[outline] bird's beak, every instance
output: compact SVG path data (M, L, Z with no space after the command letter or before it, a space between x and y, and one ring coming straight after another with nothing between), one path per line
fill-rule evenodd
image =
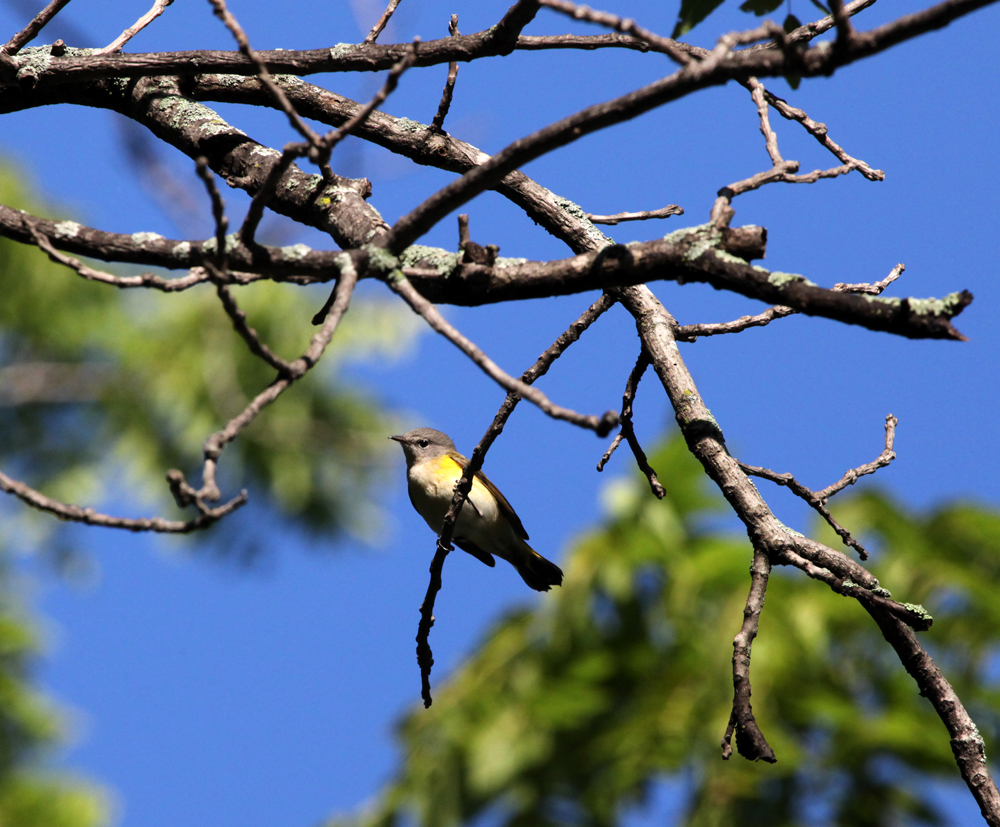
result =
M391 441L392 440L402 443L406 440L404 437L400 435L395 435L388 437Z

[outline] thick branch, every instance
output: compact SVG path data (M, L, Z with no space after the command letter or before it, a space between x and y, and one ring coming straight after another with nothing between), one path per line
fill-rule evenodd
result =
M784 305L807 315L820 316L912 338L937 338L965 340L950 322L973 298L966 290L941 299L875 298L822 288L799 275L768 272L724 251L725 234L708 225L673 232L662 240L610 247L568 259L546 262L513 263L487 271L470 268L442 277L412 278L415 286L432 301L476 305L485 303L566 294L582 289L603 289L663 279L681 282L703 282L772 304Z

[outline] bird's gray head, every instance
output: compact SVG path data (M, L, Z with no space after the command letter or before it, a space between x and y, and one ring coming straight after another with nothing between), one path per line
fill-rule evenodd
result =
M429 428L416 428L402 435L394 435L389 438L400 443L404 451L408 464L418 461L437 457L450 452L457 452L454 443L445 433Z

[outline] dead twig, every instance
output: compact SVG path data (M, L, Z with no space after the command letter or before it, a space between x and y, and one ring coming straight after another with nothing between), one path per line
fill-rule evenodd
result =
M454 88L457 79L458 65L457 61L450 61L449 69L439 106L431 124L431 129L438 132L443 132L443 123L449 111L453 96ZM453 37L461 36L457 27L458 15L451 15L449 27L449 34Z
M418 293L409 281L400 271L393 277L387 278L386 283L398 295L437 332L453 343L489 376L506 390L526 398L549 416L594 431L600 436L606 435L618 422L618 415L613 411L608 411L602 416L584 415L555 404L538 390L512 377L501 369L479 348L449 323L431 303Z
M154 4L144 15L139 18L135 24L124 31L109 45L92 53L96 56L111 54L119 52L125 44L163 13L167 6L171 5L174 0L154 0Z
M649 44L681 65L685 65L692 59L685 44L659 35L637 25L634 20L599 11L564 0L539 0L540 4L579 20L584 20L609 27Z
M647 478L652 492L658 499L662 499L666 493L653 468L649 465L648 460L635 434L632 423L633 405L639 382L650 363L648 355L642 350L629 376L624 393L620 421L621 430L597 465L597 471L601 472L612 455L623 439L627 440L638 466Z
M378 37L384 29L401 1L402 0L390 0L389 4L363 41L365 43L375 43Z
M848 471L839 481L818 492L813 491L800 483L789 473L777 473L768 469L754 466L738 461L740 467L745 473L763 478L785 487L804 500L820 515L841 538L845 544L857 550L862 560L866 560L868 556L867 552L861 544L851 536L850 532L838 523L827 508L826 504L830 497L857 481L861 476L874 473L879 469L888 465L896 456L892 449L897 418L890 414L886 417L885 428L886 434L884 450L876 460Z
M667 218L674 215L684 215L683 207L673 204L659 209L650 211L626 212L606 216L602 215L586 214L587 218L593 223L613 226L626 221L630 221Z
M0 54L11 56L15 54L38 35L42 28L56 16L60 10L68 4L71 0L53 0L37 14L26 27L14 35L0 50Z
M744 621L733 642L733 655L732 659L734 694L731 714L722 742L722 758L728 760L732 754L731 740L735 731L738 754L749 760L762 760L769 763L775 763L777 759L756 721L751 706L750 664L752 643L758 632L760 614L763 607L771 565L767 552L755 545L751 573L751 585L744 609Z
M905 270L905 264L899 263L892 270L886 278L876 283L860 283L856 284L836 283L832 289L839 292L856 293L875 295L879 295L893 282L900 277Z
M798 313L798 311L786 306L776 305L761 313L752 316L746 315L728 323L707 323L678 326L676 336L677 341L693 342L699 337L709 336L740 332L751 327L765 326L774 320Z
M0 491L15 496L33 508L50 513L63 520L104 527L125 529L133 532L186 533L206 528L244 505L248 499L246 491L241 492L238 496L221 506L214 508L209 508L199 501L191 500L199 506L200 516L188 521L178 521L161 518L122 518L101 513L92 508L86 508L53 500L27 485L0 472Z

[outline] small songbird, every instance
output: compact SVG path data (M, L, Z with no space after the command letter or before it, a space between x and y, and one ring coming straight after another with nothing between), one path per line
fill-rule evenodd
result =
M563 574L560 568L537 553L527 543L528 535L516 513L502 493L480 470L475 475L471 491L457 518L453 537L455 545L491 567L495 566L493 554L511 563L529 587L539 591L548 591L552 585L562 585ZM454 489L468 463L467 459L457 451L453 442L445 433L429 428L417 428L404 434L389 437L401 444L406 458L409 497L415 509L435 532L439 533L454 493Z

